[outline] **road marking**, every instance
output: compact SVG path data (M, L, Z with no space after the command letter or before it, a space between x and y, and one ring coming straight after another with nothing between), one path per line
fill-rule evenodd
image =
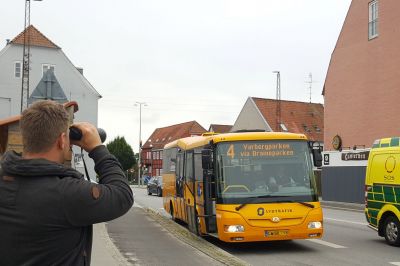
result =
M355 208L349 208L341 207L327 206L323 206L321 207L331 209L342 210L356 212L362 212L363 214L364 210Z
M334 248L347 248L347 247L339 245L325 241L318 239L306 239L306 240L319 244Z
M389 262L389 264L400 266L400 262Z
M365 226L369 224L365 222L366 223L362 222L357 222L345 220L330 218L328 218L324 217L324 220L330 220L335 221L348 223L361 225L365 225Z

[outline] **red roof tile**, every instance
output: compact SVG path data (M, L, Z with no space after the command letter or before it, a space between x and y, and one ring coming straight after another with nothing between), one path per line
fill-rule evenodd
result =
M217 133L226 133L230 132L230 131L232 127L232 125L225 125L215 124L211 124L209 130L210 131Z
M30 25L26 30L22 32L11 41L11 43L24 45L24 36L26 31L29 34L30 38L30 45L33 46L37 46L51 48L55 48L59 49L59 47L51 41L32 25Z
M289 132L305 134L309 140L318 141L323 141L324 137L323 133L324 131L324 105L317 103L310 103L291 101L281 100L281 123L285 125ZM277 101L272 99L254 98L253 96L253 100L273 131L277 131L276 117Z
M200 124L195 121L191 121L189 122L183 123L161 128L157 128L142 147L142 149L151 149L149 148L157 149L161 149L168 143L181 138L185 137L189 137L193 135L200 135L203 133L207 132Z

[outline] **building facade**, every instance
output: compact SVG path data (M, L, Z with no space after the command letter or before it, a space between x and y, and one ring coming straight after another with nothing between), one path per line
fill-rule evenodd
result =
M306 135L309 140L319 142L322 144L324 137L324 105L317 103L309 103L281 100L280 103L277 100L252 97L249 97L242 109L231 130L231 132L247 130L260 130L268 132L275 131L284 132L301 133ZM278 102L280 104L280 117L278 120L277 116Z
M324 86L325 114L325 150L322 174L323 200L363 203L364 199L365 176L369 150L376 139L400 135L400 119L396 114L398 102L400 95L400 76L398 75L400 66L400 32L397 27L400 23L400 2L395 0L353 0L350 6L331 58Z
M156 129L151 135L142 147L141 156L141 163L143 170L143 175L154 176L158 176L162 174L163 149L166 144L178 139L186 137L194 136L198 136L206 132L207 132L197 121L192 121Z
M400 77L399 73L400 65L400 34L398 27L400 23L400 1L394 0L353 0L349 9L332 55L327 74L323 91L325 108L325 150L334 150L339 139L341 148L371 147L375 139L400 135L400 118L397 114L398 99L400 95Z
M31 96L40 83L47 71L51 70L54 80L57 80L58 86L66 97L68 101L76 101L79 106L79 111L75 114L74 121L87 121L97 126L98 118L98 100L102 97L84 76L81 68L76 68L63 52L62 49L50 40L35 27L31 25L23 32L10 41L0 52L0 119L20 114L21 110L22 64L24 35L29 33L31 42L30 55L29 96ZM74 148L74 167L84 173L83 166L80 155L80 149ZM91 159L85 153L85 160L87 164L91 178L95 179L94 165Z

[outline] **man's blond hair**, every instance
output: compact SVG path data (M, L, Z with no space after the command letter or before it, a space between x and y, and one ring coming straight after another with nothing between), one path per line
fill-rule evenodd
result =
M67 132L69 117L68 113L63 105L49 100L35 102L30 107L23 111L20 122L20 126L22 135L23 147L24 152L31 153L40 153L49 151L62 132Z

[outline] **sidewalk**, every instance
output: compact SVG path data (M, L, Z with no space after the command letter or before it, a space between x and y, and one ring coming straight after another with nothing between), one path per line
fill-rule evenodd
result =
M123 256L111 240L109 236L106 228L105 223L102 223L93 225L93 243L91 261L91 265L96 266L122 266L131 265Z

